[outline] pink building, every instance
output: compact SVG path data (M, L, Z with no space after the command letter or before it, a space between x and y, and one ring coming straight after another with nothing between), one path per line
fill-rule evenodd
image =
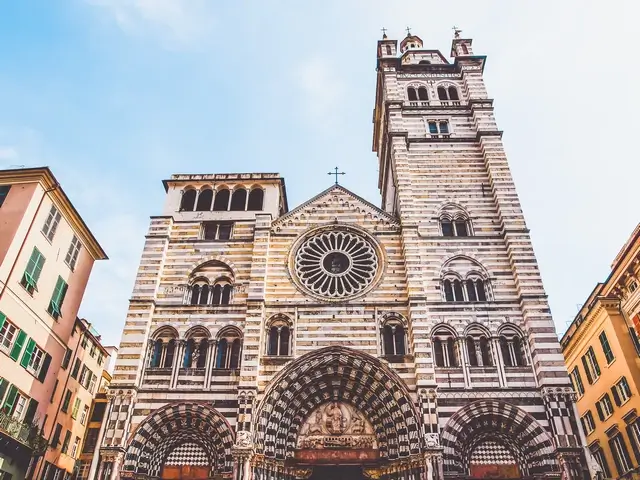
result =
M70 355L69 345L83 295L95 260L107 259L106 255L48 168L36 168L0 171L0 478L9 473L12 479L24 478L33 459L44 454L56 427L50 413L57 410L58 405L53 403L56 383Z

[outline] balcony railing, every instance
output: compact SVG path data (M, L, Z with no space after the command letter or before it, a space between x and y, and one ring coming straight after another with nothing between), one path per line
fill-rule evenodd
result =
M39 430L37 426L25 423L3 412L0 412L0 432L14 439L32 450L35 455L40 455L46 450L47 442L45 438L40 435Z

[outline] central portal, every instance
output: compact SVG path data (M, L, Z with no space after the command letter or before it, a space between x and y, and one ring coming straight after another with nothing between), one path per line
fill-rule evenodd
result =
M364 479L361 466L315 466L313 472L309 480L360 480Z

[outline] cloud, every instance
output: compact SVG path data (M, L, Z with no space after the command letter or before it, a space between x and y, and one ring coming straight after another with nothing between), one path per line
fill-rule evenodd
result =
M19 156L18 152L15 147L11 146L8 146L0 145L0 161L8 161L17 160Z
M302 104L310 116L315 119L323 118L327 120L335 115L337 106L339 105L345 94L345 85L336 75L337 70L327 59L320 57L312 57L298 66L295 72L294 77L297 86L303 97Z
M207 38L212 31L214 22L214 18L211 7L214 3L203 0L84 0L88 4L101 9L106 14L127 34L154 37L170 48L194 47Z

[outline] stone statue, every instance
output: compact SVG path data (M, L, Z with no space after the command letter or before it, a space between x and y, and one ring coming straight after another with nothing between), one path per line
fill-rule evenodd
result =
M604 477L604 473L600 465L597 461L593 456L591 456L590 463L590 469L593 473L593 475L592 480L602 480L606 477Z
M433 470L433 466L432 459L428 457L427 459L426 457L427 474L426 475L427 480L434 480Z
M425 443L427 448L434 448L439 446L439 434L435 433L427 433L425 436Z

